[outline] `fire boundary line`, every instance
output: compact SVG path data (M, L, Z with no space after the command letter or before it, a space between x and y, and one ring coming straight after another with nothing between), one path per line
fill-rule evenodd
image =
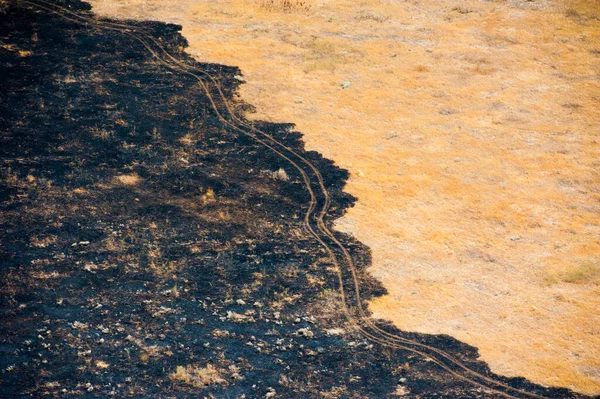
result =
M304 226L308 234L314 238L327 253L337 272L342 306L345 315L352 326L368 340L389 348L405 350L422 356L457 378L474 385L512 399L519 399L515 394L538 399L548 399L543 396L514 387L473 370L448 353L438 348L393 334L377 326L366 313L360 300L360 285L356 267L348 251L325 224L324 218L330 207L331 199L321 174L311 162L269 135L237 117L215 78L209 74L177 59L172 55L152 36L146 32L126 24L102 21L92 17L88 17L43 0L21 0L18 2L55 14L64 19L80 24L119 32L140 42L159 63L172 70L196 79L204 91L220 121L232 129L250 137L287 161L300 173L306 189L310 196L309 206L304 218ZM358 311L361 318L356 318L350 311L347 303L342 266L344 262L352 274ZM311 177L299 164L307 166L314 176L325 201L316 215L316 209L319 202L312 187ZM204 76L217 90L226 112L221 112L203 78L198 75ZM343 254L341 263L331 246L325 242L328 238ZM310 221L316 224L317 232ZM159 50L152 49L151 43Z

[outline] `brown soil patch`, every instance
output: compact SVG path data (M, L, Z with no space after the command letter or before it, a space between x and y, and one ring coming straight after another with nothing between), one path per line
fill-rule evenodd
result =
M257 107L256 119L296 122L308 145L353 173L348 189L360 202L338 224L340 230L351 233L373 250L372 273L384 283L390 294L369 304L375 316L390 319L401 329L431 333L447 333L475 346L494 371L511 376L521 375L541 384L566 386L586 394L600 393L600 291L598 280L600 219L598 122L600 111L600 8L596 1L381 1L361 2L345 0L305 2L311 6L288 9L267 6L259 0L196 1L93 0L98 15L126 18L153 19L181 24L190 45L189 52L199 60L239 66L244 72L243 98Z

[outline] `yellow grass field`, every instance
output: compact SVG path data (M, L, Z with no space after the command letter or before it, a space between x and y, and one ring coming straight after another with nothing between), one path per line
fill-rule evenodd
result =
M352 234L373 250L372 272L390 293L368 304L375 316L388 319L404 330L448 334L479 348L482 357L495 372L509 376L523 376L539 384L564 386L588 394L600 394L600 4L597 0L490 0L486 1L316 0L93 0L94 11L101 16L128 19L153 19L180 24L191 46L186 50L199 61L240 66L246 81L240 96L258 109L250 118L296 123L308 146L352 172L347 191L358 197L358 203L337 225L338 229Z

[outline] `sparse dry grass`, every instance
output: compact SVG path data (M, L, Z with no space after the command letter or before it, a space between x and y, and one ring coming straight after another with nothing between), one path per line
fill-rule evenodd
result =
M170 380L179 382L198 388L200 388L215 384L225 384L226 380L221 375L215 366L209 364L204 367L199 367L195 365L177 366L176 371L170 374Z
M354 18L358 21L369 21L384 22L390 19L390 17L379 13L365 10L360 10L356 15Z
M45 248L56 243L57 237L54 235L47 235L49 236L42 237L34 236L30 238L30 242L33 247L40 248Z
M274 179L278 180L287 181L289 180L289 177L285 169L281 168L276 171L270 173Z
M0 48L8 51L15 52L21 57L27 57L32 55L34 53L30 52L32 51L19 49L13 45L8 45L0 43ZM0 13L2 13L2 6L0 3Z
M187 146L192 146L199 140L191 133L187 133L186 135L182 136L179 140L179 142Z
M600 265L592 263L585 263L574 270L570 271L563 276L562 280L568 283L579 284L598 284L600 281Z
M133 173L131 174L127 174L119 175L115 177L115 180L119 183L126 186L132 186L136 185L140 183L142 179L137 175L137 174Z
M315 71L326 71L333 72L340 67L346 64L350 64L361 57L360 53L334 40L316 37L313 37L306 42L299 44L304 48L308 50L303 56L304 62L303 72L308 73Z
M202 194L201 199L202 203L205 204L211 203L216 201L216 196L214 190L211 188L209 188Z
M157 277L161 279L168 279L172 278L181 270L185 267L185 262L180 260L176 261L166 261L159 257L149 256L149 268L152 273Z
M95 128L90 131L90 133L92 136L103 140L107 140L113 137L114 136L114 132L105 129L101 129Z
M101 360L99 360L95 362L96 367L100 369L108 369L110 367L109 363L106 362Z
M288 13L305 13L311 10L312 4L307 0L255 0L259 7L265 10L270 11L274 11Z
M467 7L461 6L457 6L455 7L451 10L460 14L469 14L473 12L473 10Z
M600 285L600 263L592 261L586 261L563 272L555 273L548 273L545 277L545 281L549 284L556 284L561 283L597 285Z

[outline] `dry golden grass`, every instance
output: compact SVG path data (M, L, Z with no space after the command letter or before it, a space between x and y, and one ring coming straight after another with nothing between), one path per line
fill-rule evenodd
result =
M90 133L93 137L98 138L103 140L107 140L113 137L114 136L114 132L103 129L93 128ZM67 82L66 78L64 82Z
M261 8L268 11L273 11L289 13L307 12L311 9L312 5L310 1L300 0L255 0L255 4L256 4Z
M203 204L206 204L211 203L216 201L216 198L214 190L212 188L208 188L201 197L200 197Z
M96 367L100 369L105 369L109 368L110 365L106 362L101 360L95 362Z
M241 66L247 83L241 89L242 97L259 110L252 118L298 123L310 150L316 150L352 172L347 190L360 200L338 224L339 228L356 236L373 250L373 272L391 293L370 303L371 310L406 330L449 334L477 347L495 372L511 376L521 375L541 384L566 386L582 392L600 394L600 289L580 268L583 264L598 265L600 251L599 182L598 178L600 97L600 10L597 2L568 0L483 2L474 0L425 2L384 0L311 2L310 10L290 13L264 8L255 0L179 1L135 0L94 0L95 12L112 17L155 19L181 24L191 46L186 50L199 60Z
M115 179L118 183L128 186L131 186L136 185L140 183L141 179L137 174L133 173L134 174L127 174L116 176Z
M19 49L15 46L10 44L4 44L0 43L0 48L5 50L7 51L14 52L18 53L20 57L27 57L32 55L34 53L30 52L32 51ZM3 7L7 7L1 2L0 3L0 15L3 11Z
M567 270L557 273L548 273L545 280L550 284L555 284L563 282L574 284L600 285L600 263L592 261L587 261Z
M185 145L188 146L192 146L198 141L196 137L192 134L191 133L187 133L187 134L180 138L179 141L180 142Z
M170 374L170 380L181 382L187 385L199 388L215 384L221 384L226 383L226 380L222 378L220 373L215 366L209 364L205 367L200 368L193 365L181 366L177 366L176 371Z
M53 235L48 235L50 236L40 237L34 236L30 238L30 242L33 247L40 248L45 248L52 245L56 243L57 237Z

